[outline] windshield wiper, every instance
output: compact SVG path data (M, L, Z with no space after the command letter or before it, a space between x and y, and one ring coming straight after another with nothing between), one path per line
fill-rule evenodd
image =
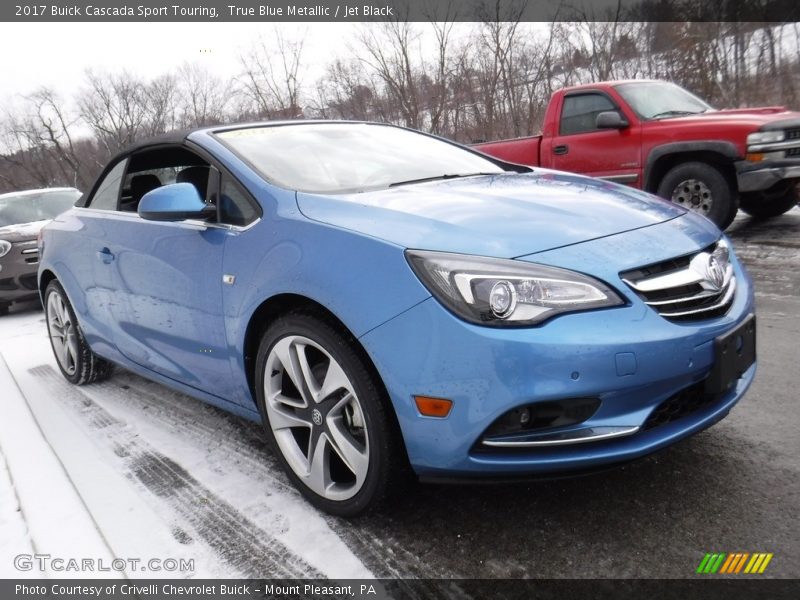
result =
M393 187L439 180L443 180L486 175L496 175L499 173L475 172L477 173L457 174L445 174L421 178L407 180L395 182L388 184L388 187Z
M699 111L673 110L669 110L652 115L650 118L653 119L661 117L675 116L700 114L706 111Z

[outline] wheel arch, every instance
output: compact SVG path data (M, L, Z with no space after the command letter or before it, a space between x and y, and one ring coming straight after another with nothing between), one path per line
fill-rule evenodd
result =
M665 144L654 148L648 156L644 174L644 190L655 194L663 178L674 166L686 162L704 162L719 169L729 182L733 190L737 189L734 161L739 158L739 153L735 145L730 142L722 141L704 141L700 142L680 142Z
M268 326L282 315L291 311L306 310L323 319L345 336L373 376L389 406L393 426L396 434L401 442L406 461L408 461L407 449L395 408L382 377L374 362L364 347L343 321L322 304L304 295L293 293L281 293L264 300L251 315L246 328L243 346L243 363L251 396L256 404L256 360L261 339Z
M281 293L264 300L255 310L251 316L246 327L243 345L243 362L249 389L255 401L255 364L261 339L267 328L280 316L290 311L305 310L324 320L345 336L379 382L384 393L388 396L388 392L377 368L366 350L356 337L340 318L329 309L320 303L304 295L293 293Z
M44 298L46 289L50 282L57 279L56 275L52 270L48 269L44 269L40 274L38 284L40 298L43 305L45 298Z

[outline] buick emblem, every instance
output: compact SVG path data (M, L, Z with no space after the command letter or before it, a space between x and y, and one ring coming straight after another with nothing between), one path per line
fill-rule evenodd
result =
M317 409L312 410L312 420L315 425L320 426L322 425L323 419L321 412Z
M724 285L725 275L727 265L720 260L713 254L709 256L704 275L706 280L716 289L719 290Z
M712 291L720 291L725 284L726 277L729 269L728 252L728 248L720 243L712 253L706 252L702 252L695 256L690 263L690 267L701 279L700 283L704 289Z

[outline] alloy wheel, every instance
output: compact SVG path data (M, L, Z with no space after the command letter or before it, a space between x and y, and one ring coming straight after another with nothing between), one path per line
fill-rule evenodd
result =
M278 340L269 351L264 372L264 394L267 417L278 447L292 470L310 490L329 500L340 501L352 498L361 488L367 476L370 458L366 419L352 382L340 364L318 343L304 336L290 335Z
M49 333L56 357L62 369L70 376L75 374L77 366L79 348L78 343L78 333L69 311L60 293L53 290L48 296L46 314Z

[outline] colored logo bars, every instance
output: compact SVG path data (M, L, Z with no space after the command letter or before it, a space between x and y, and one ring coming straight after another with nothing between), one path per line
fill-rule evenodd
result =
M739 553L707 553L702 560L697 568L696 573L701 574L762 574L765 570L773 557L773 553L753 553L741 552Z

